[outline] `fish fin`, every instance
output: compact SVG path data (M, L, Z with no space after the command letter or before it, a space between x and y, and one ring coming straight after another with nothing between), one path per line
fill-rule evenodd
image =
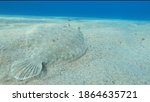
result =
M15 64L12 65L10 70L11 74L15 79L20 80L24 80L35 76L39 75L42 69L42 62L40 60L34 59L29 59L22 61L17 61L13 63Z

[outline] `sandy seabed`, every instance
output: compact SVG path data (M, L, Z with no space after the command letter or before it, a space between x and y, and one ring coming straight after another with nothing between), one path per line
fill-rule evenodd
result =
M51 18L47 18L13 17L8 17L2 16L0 19L0 36L5 29L5 32L9 31L9 29L14 29L11 31L16 31L16 33L22 33L17 31L18 27L23 33L26 29L26 27L30 27L32 30L32 26L40 24L47 24L51 25L60 24L69 24L73 27L76 28L80 27L80 29L83 34L88 46L88 49L85 55L78 59L72 62L66 63L62 65L49 65L44 73L44 71L38 76L32 78L28 80L20 81L12 78L8 78L8 73L9 69L4 67L0 64L0 84L22 84L37 85L41 84L48 85L46 84L60 85L58 84L65 85L73 85L71 84L80 85L112 85L110 84L121 85L150 84L150 21L140 21L124 20L102 19L66 18L57 18L55 17Z

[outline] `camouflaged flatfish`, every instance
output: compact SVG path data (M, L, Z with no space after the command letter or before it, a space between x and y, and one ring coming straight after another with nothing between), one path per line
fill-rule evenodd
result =
M40 74L43 66L41 65L44 63L48 63L52 64L56 62L67 61L71 61L76 59L83 55L86 51L87 47L82 33L81 33L80 29L74 29L69 25L70 26L55 25L50 25L40 24L32 27L24 28L16 30L12 30L9 32L10 34L3 32L3 36L1 33L0 36L4 39L0 41L0 43L4 45L7 47L1 46L0 49L3 55L0 59L4 60L9 58L10 62L12 63L10 69L10 73L15 79L19 80L23 80L36 76ZM4 57L7 55L7 58Z

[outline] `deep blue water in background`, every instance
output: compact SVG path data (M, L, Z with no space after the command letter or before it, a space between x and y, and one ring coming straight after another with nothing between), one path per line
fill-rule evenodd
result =
M37 16L70 16L76 17L101 18L107 18L126 19L145 20L150 20L150 2L148 1L125 1L101 1L93 2L85 1L81 2L65 1L42 1L38 1L33 2L29 1L23 2L22 0L21 2L15 1L11 1L13 2L8 1L4 2L0 1L0 15L18 15Z

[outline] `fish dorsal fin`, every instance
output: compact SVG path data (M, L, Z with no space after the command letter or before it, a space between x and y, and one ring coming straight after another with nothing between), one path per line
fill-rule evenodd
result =
M19 61L15 61L12 65L10 70L11 74L15 79L20 80L24 80L35 76L39 75L42 69L42 62L40 60L36 59L25 59L27 60Z

